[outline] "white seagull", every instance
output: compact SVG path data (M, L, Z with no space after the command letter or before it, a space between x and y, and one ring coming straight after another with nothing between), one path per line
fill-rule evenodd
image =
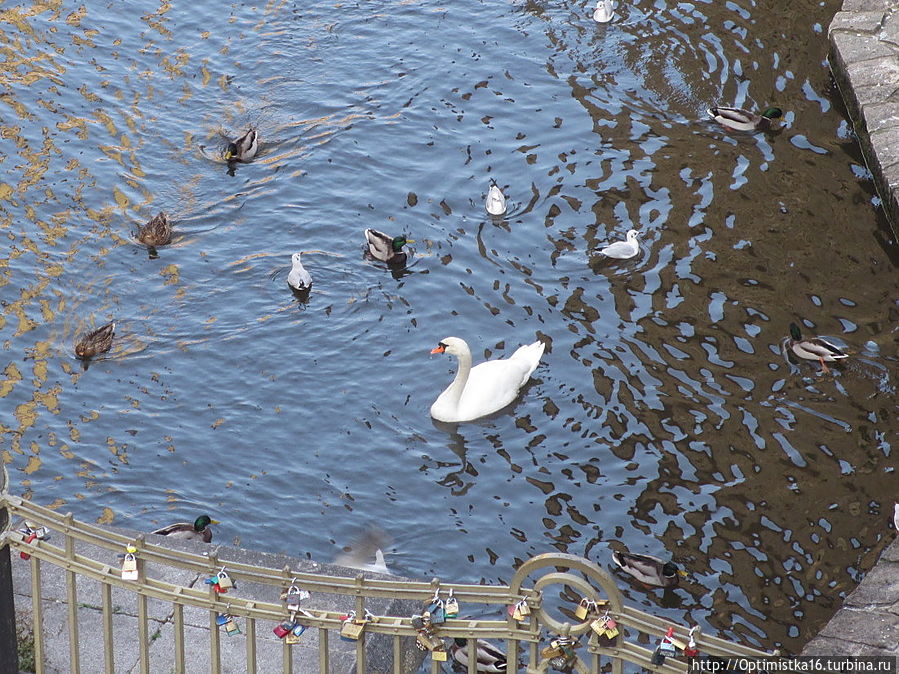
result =
M485 206L486 210L490 215L497 216L503 215L506 211L506 200L501 190L497 185L495 180L492 180L486 199Z
M626 235L626 241L617 241L601 249L599 252L611 258L622 259L632 258L638 254L640 249L637 240L639 235L638 231L634 229L630 229Z
M612 0L598 0L593 14L593 18L596 22L603 23L609 22L613 16Z
M292 255L292 268L287 277L287 284L294 290L300 292L305 291L310 289L312 285L312 278L309 272L303 266L301 260L302 253L298 252Z

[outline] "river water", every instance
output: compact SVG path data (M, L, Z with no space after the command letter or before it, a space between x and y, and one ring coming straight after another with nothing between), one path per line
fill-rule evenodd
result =
M616 576L630 603L733 640L795 652L825 622L889 540L888 520L896 493L897 251L826 63L826 28L839 2L619 2L613 22L599 26L588 3L521 1L330 3L311 1L262 4L62 2L2 6L0 219L7 244L0 258L3 454L14 491L85 519L145 530L206 512L220 521L215 539L330 561L363 530L378 526L391 538L387 563L404 575L476 582L506 581L519 561L551 549L589 556L606 568L615 548L675 558L690 577L674 592L648 591ZM452 426L432 423L428 408L453 375L455 362L429 350L449 334L466 338L477 362L540 338L548 345L541 365L513 408L479 422ZM829 375L813 364L790 365L779 347L793 320L845 347L853 356ZM705 120L705 109L719 101L759 110L778 104L786 114L776 134L731 134ZM411 236L414 259L400 272L362 257L365 227ZM113 350L84 369L72 356L75 337L113 318L118 322ZM132 238L136 227L162 209L175 221L176 239L154 258ZM227 138L255 126L264 142L258 159L231 170L220 160ZM639 257L610 263L595 251L634 228L641 232ZM284 283L294 251L302 251L315 286L304 302ZM496 179L510 199L508 217L494 222L482 210L490 179Z

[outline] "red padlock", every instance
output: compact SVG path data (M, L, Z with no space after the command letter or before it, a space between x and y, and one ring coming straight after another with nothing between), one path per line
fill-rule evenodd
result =
M37 537L37 533L32 531L24 540L24 543L31 544ZM27 560L31 558L31 555L23 551L20 552L20 556L23 560Z
M292 631L296 624L289 621L285 621L278 625L273 629L274 634L279 638L283 638Z

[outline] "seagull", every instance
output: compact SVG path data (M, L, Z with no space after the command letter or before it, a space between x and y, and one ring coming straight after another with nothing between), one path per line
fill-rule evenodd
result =
M490 215L497 216L503 215L506 211L506 200L501 190L497 185L495 180L492 180L487 196L485 204L485 208Z
M613 16L612 0L597 0L596 8L593 14L593 18L596 22L603 23L609 22Z
M629 229L626 235L626 241L617 241L601 249L599 252L611 258L622 259L632 258L638 254L640 249L637 240L639 235L638 231L634 229Z
M899 503L894 504L894 510L893 523L898 533L899 531Z
M292 268L287 277L287 284L294 290L300 292L306 291L310 289L312 285L312 278L309 272L303 266L301 260L302 253L298 252L292 255Z

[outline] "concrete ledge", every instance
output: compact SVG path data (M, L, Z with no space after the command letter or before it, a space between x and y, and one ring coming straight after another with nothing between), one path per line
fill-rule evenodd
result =
M41 574L45 672L64 674L70 671L66 571L49 563L41 563ZM287 566L292 570L333 576L356 577L358 570L270 553L170 539L146 534L147 539L157 545L204 554L216 550L218 559L279 570ZM81 671L85 674L104 672L104 658L101 583L79 576L77 583L79 646ZM256 620L256 658L257 672L282 672L285 649L291 649L295 672L318 672L318 630L312 627L305 632L301 645L288 646L273 634L274 622ZM139 672L137 594L113 587L112 595L115 672ZM148 598L148 617L150 670L154 672L174 672L175 625L173 604ZM183 607L186 671L210 671L210 613L203 609ZM220 657L223 672L246 672L246 627L244 618L237 618L242 633L231 637L219 629ZM365 640L367 672L391 672L393 665L393 637L368 633ZM31 562L22 560L16 553L13 558L13 584L16 607L20 614L31 614ZM188 571L156 564L144 563L144 576L176 585L192 587L203 583L204 577ZM356 644L340 640L334 631L329 636L330 672L355 672ZM421 611L420 603L388 599L369 599L366 604L375 615L408 616ZM278 603L281 588L242 581L228 594ZM315 593L303 603L310 608L347 612L353 607L353 597ZM410 637L402 639L403 671L416 671L423 656ZM76 552L108 563L112 568L121 565L112 551L78 542ZM398 580L396 576L365 572L366 577ZM222 595L223 607L227 605L227 595ZM122 531L135 537L140 532Z
M846 104L864 155L866 163L873 176L894 233L899 238L899 0L846 0L829 27L829 63L837 85Z
M814 639L809 642L803 650L802 655L880 655L899 656L899 538L884 551L876 564L859 585L845 600L843 606Z

